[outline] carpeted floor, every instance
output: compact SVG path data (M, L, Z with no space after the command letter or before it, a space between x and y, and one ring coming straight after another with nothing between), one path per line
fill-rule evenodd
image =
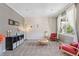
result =
M15 49L12 51L7 51L2 55L7 56L66 56L66 54L65 54L60 51L58 45L59 47L59 43L54 41L55 42L49 42L48 45L43 45L45 46L38 45L37 41L35 40L26 40L26 42L25 40L23 44L19 46Z

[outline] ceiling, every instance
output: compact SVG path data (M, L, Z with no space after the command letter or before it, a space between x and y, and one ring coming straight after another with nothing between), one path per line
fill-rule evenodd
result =
M60 9L61 10L66 6L69 4L65 3L7 3L8 6L13 9L17 12L24 17L28 17L41 16L54 16L58 14L59 11L60 13Z

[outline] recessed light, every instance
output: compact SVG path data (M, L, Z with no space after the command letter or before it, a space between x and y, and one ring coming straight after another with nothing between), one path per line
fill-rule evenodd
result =
M31 9L26 9L26 11L29 11Z
M53 11L53 9L49 9L52 11Z

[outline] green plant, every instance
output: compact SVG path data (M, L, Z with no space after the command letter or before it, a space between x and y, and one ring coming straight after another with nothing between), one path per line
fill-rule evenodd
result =
M73 33L73 29L71 25L69 23L67 26L67 33Z

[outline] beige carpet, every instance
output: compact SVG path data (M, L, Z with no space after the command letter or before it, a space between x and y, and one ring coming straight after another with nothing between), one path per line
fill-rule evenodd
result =
M48 45L41 46L37 44L37 40L26 40L26 42L25 40L23 44L19 46L15 49L12 51L7 51L2 55L7 56L67 56L64 54L60 51L58 45L59 47L59 43L54 41L55 42L49 42Z

